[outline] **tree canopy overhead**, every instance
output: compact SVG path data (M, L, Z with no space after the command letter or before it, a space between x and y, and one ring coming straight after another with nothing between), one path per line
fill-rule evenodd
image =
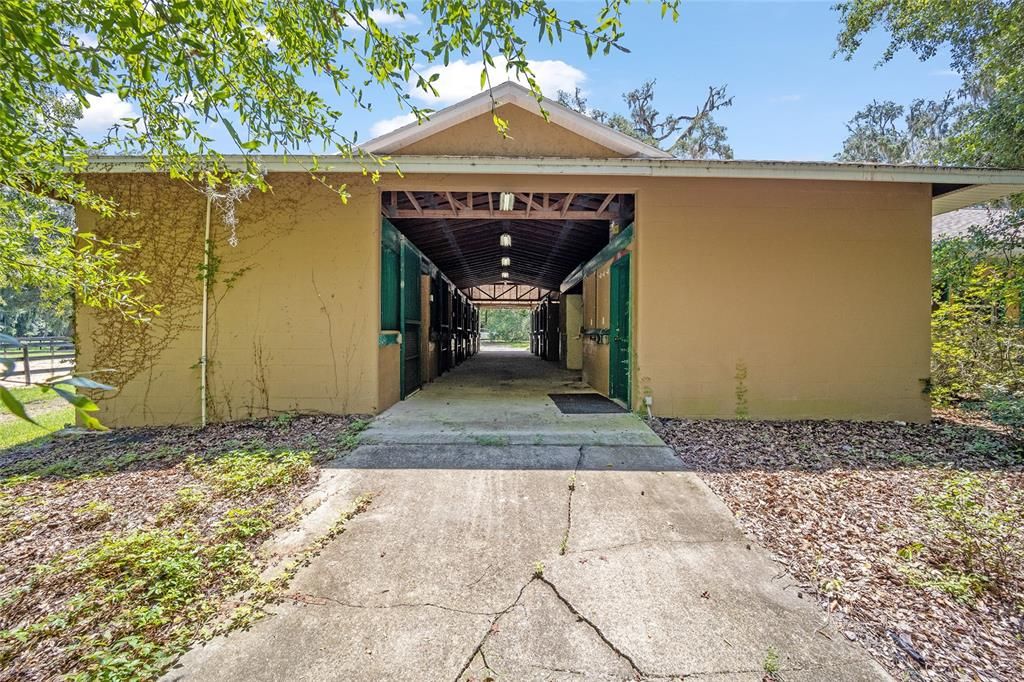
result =
M540 96L539 87L529 67L530 43L578 40L588 55L625 49L622 10L629 0L603 0L590 20L567 16L544 0L422 0L415 8L403 0L97 0L87 3L58 0L7 0L0 5L0 184L12 191L0 196L0 214L18 214L18 220L0 222L0 241L10 245L25 242L26 224L37 228L28 241L48 245L53 227L38 212L27 214L23 199L43 196L83 205L107 216L118 209L105 198L87 190L76 178L92 153L132 153L147 156L153 168L194 183L200 189L227 185L264 187L259 154L291 155L323 152L351 157L357 154L354 135L344 131L345 111L372 108L374 99L391 96L420 118L430 112L412 101L411 88L434 94L437 75L422 76L423 67L473 55L482 60L481 85L511 76L524 81ZM0 249L0 262L11 287L23 280L65 276L55 285L84 293L84 273L76 273L66 251L53 263L26 262L15 249ZM77 112L96 98L110 95L131 103L140 113L113 126L99 141L89 141L74 124ZM131 289L136 282L113 268L106 271L117 295L92 302L146 309ZM210 133L211 126L224 129L247 162L242 169L228 168ZM662 16L677 17L678 0L660 0ZM415 11L423 20L413 26L397 20ZM496 59L507 64L508 73L495 73ZM114 255L118 245L95 243ZM309 171L327 185L314 164ZM345 187L332 187L345 199Z
M48 201L74 203L109 217L120 209L107 198L89 190L77 177L94 154L127 153L145 156L154 170L164 171L211 195L232 197L250 187L266 188L259 155L313 155L311 175L346 199L346 192L318 171L317 153L359 157L355 136L345 130L346 111L371 109L375 100L393 98L421 119L430 111L415 104L409 92L419 90L436 95L436 75L424 76L425 68L465 57L482 60L480 87L511 77L528 84L540 100L540 88L530 69L529 47L535 43L577 41L588 56L626 49L622 11L631 0L603 0L586 8L586 17L573 16L543 0L388 0L4 0L0 5L0 247L0 289L35 288L43 298L74 292L82 303L119 310L140 322L159 312L144 296L145 274L124 269L122 254L132 247L77 232ZM129 103L138 112L109 129L99 140L87 138L75 123L83 108L105 97ZM242 168L228 167L210 129L224 129L245 161ZM679 0L659 0L662 17L678 18ZM376 179L375 158L364 161ZM414 13L422 20L416 23L400 21ZM495 116L499 133L507 125Z
M697 159L718 158L733 159L733 150L727 142L727 129L714 120L714 113L733 105L733 97L727 94L727 86L710 86L703 102L696 107L693 114L661 114L654 105L655 80L645 81L636 89L623 93L622 97L629 114L611 113L591 108L578 87L572 94L561 90L557 95L561 104L648 144L665 150L677 157Z
M923 60L936 56L943 49L949 50L953 68L962 76L964 84L961 94L968 105L956 122L945 160L958 163L1024 168L1024 0L847 0L836 5L842 24L836 52L849 60L860 48L863 38L871 29L882 28L888 33L891 41L879 59L881 63L889 61L901 50L909 49Z
M837 160L898 164L904 163L927 164L938 164L951 155L949 139L958 120L964 114L966 106L951 95L940 101L917 99L908 107L889 101L874 101L858 112L847 125L848 135L844 142L842 151L836 155Z

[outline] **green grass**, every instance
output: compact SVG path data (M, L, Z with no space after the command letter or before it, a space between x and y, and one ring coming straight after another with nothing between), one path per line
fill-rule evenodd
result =
M74 409L69 406L33 416L38 425L27 422L17 418L7 419L0 424L0 450L6 449L48 436L68 424L73 424L75 420Z
M40 386L28 386L19 388L9 388L10 392L24 405L35 403L61 399L57 394L52 391L45 390ZM75 391L73 386L61 384L58 387L65 390Z

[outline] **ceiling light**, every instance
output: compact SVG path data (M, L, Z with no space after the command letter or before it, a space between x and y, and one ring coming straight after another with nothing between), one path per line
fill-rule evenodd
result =
M500 262L501 266L506 267L510 266L511 262L511 261L510 257L505 256L501 257Z
M502 233L499 238L500 246L505 247L511 247L511 235L508 233Z
M508 279L509 277L509 272L505 271L502 271L501 274L502 279Z
M515 197L513 193L509 192L501 192L499 200L499 211L512 211L514 207Z

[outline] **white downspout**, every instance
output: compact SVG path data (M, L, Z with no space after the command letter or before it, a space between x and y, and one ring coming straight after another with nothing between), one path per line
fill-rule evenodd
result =
M212 196L208 194L206 206L203 267L202 317L201 322L200 390L201 408L201 424L204 428L207 424L207 347L208 325L208 302L210 254L210 233Z

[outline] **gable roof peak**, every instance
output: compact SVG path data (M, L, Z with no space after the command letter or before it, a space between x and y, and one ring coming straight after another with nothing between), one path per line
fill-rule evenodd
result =
M431 114L428 120L421 123L415 121L371 140L361 146L365 151L376 154L390 154L465 121L507 104L515 105L539 116L541 107L548 112L550 122L626 157L641 158L673 158L671 154L612 128L546 97L537 98L531 90L514 81L509 80Z

